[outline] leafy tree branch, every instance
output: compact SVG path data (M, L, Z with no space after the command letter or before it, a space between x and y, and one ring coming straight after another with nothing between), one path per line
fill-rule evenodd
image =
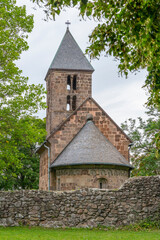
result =
M135 168L132 172L132 176L137 176L144 175L142 176L156 175L160 174L160 140L159 136L160 132L160 110L158 109L149 108L148 112L147 113L149 117L146 121L143 121L142 118L138 118L138 120L133 119L129 119L129 120L124 122L121 126L122 128L130 137L133 140L134 144L131 149L131 161Z
M90 56L90 58L99 58L101 53L103 52L107 55L114 56L119 62L118 68L120 73L125 75L127 78L128 72L135 72L141 69L146 69L148 73L145 80L144 87L149 91L148 105L156 106L160 106L160 29L160 0L107 0L95 0L91 1L87 0L31 0L42 6L47 16L51 16L55 19L56 15L59 15L63 9L71 7L77 7L79 10L79 14L84 18L93 18L99 22L89 37L90 44L86 51Z
M40 127L36 122L41 121L32 116L40 109L45 109L45 103L43 102L45 95L45 90L41 84L35 85L33 84L29 85L27 77L22 76L22 71L16 66L15 61L19 59L22 52L28 50L27 38L33 27L33 16L31 15L27 16L25 6L21 7L16 6L16 0L1 0L0 9L0 42L1 46L0 51L0 185L5 188L5 184L8 184L7 180L13 177L18 179L18 171L24 167L25 158L33 158L29 155L29 149L33 148L37 142L39 142L45 134L45 127ZM12 188L12 183L9 188Z

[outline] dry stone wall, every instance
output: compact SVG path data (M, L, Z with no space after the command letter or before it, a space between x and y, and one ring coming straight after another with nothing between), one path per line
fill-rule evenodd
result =
M160 219L160 176L155 176L153 177L146 177L132 178L126 181L124 185L118 190L112 190L86 189L67 192L41 191L16 191L0 192L0 226L6 226L30 225L32 226L57 227L96 227L100 224L106 226L117 226L131 224L147 218L156 219Z

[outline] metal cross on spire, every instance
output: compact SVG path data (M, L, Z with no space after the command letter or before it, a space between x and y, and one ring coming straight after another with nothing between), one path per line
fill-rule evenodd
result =
M69 21L68 19L67 22L64 23L67 25L67 29L69 29L69 25L71 24Z

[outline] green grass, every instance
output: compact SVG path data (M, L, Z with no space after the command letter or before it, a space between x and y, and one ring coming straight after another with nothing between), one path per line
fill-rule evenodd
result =
M160 240L160 230L137 231L117 230L98 230L92 229L94 230L86 229L51 229L36 227L8 227L6 228L0 227L0 240Z

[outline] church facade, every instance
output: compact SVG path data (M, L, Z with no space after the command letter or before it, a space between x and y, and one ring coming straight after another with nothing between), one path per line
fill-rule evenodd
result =
M99 105L92 97L92 74L94 69L84 55L68 29L68 27L46 76L47 94L47 109L46 124L47 134L46 141L39 147L38 152L40 156L39 190L70 190L89 187L92 188L103 188L110 189L120 187L130 175L130 171L133 167L129 162L129 154L128 147L131 142L130 138L125 134L122 130Z

